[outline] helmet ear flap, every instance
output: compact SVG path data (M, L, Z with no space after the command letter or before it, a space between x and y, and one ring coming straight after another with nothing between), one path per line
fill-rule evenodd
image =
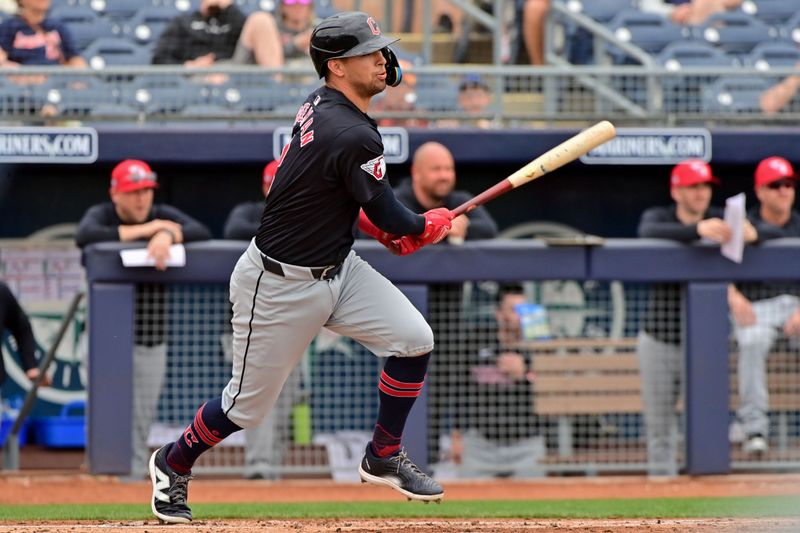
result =
M388 86L395 87L401 83L402 79L402 70L395 54L388 46L380 50L386 61L386 70L387 74L386 79L386 83Z

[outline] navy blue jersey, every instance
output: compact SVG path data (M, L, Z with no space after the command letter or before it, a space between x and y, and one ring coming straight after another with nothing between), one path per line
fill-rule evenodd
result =
M79 55L78 51L71 33L65 25L58 21L46 19L40 24L41 31L37 31L19 16L14 16L0 23L0 47L8 54L8 60L25 65L57 65Z
M266 202L256 240L257 248L270 257L289 264L305 266L325 266L341 263L349 252L354 240L354 228L360 206L376 198L390 188L387 180L382 141L375 122L338 91L328 87L323 87L310 94L296 116L291 140L285 149Z

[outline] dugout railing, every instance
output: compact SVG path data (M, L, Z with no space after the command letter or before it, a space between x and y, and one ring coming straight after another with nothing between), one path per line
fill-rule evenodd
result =
M481 347L478 324L491 315L498 282L520 282L531 300L544 304L550 316L550 338L531 350L534 372L542 374L538 391L533 377L533 403L525 406L538 414L545 456L537 459L542 473L575 472L589 473L646 471L647 463L632 345L652 282L679 282L685 302L679 327L685 345L685 377L682 397L675 406L682 422L678 466L688 474L716 474L738 469L795 469L800 467L800 406L797 401L797 345L785 342L775 349L781 352L770 367L780 381L772 411L771 455L754 460L740 456L738 443L730 443L734 404L730 384L736 348L731 343L726 297L728 283L742 281L795 281L800 240L779 240L748 248L740 266L722 257L715 246L681 246L666 241L610 239L600 246L557 246L538 241L489 241L427 248L411 257L395 258L376 243L357 241L356 251L399 286L429 318L439 342L425 394L411 415L405 443L424 466L441 469L448 459L448 435L457 424L456 406L465 405L465 389L445 376L471 370L458 361L459 355ZM165 321L171 359L157 419L173 423L156 436L164 441L176 437L202 401L217 395L229 376L229 359L225 352L228 277L246 243L213 241L187 245L187 266L159 272L146 268L123 268L118 251L126 246L108 243L89 247L84 259L89 285L89 379L88 460L93 473L126 473L130 465L131 360L134 338L135 297L146 287L159 286L158 297L170 310ZM369 431L375 414L378 362L364 350L346 340L318 337L300 369L300 383L291 383L289 404L278 408L279 419L264 439L274 439L271 475L336 476L350 445ZM242 473L248 443L242 438L212 452L201 466L209 472ZM610 309L615 303L609 283L622 280L625 290L621 309ZM625 320L623 329L610 327L609 320ZM514 418L505 420L507 429L515 424ZM557 398L566 393L566 404Z

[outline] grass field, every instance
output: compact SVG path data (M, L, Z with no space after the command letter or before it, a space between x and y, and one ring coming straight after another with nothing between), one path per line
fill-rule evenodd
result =
M258 503L192 504L196 519L254 519L266 517L274 519L325 518L541 518L569 519L632 518L775 517L800 517L800 508L797 496L772 496L768 497L732 497L632 499L454 501L426 505L403 502L360 502ZM140 504L116 504L60 505L3 505L0 509L0 521L119 520L146 520L152 517L149 506Z

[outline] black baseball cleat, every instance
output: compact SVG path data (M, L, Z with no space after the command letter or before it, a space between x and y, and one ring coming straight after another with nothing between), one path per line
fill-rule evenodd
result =
M149 462L149 471L153 489L151 508L154 515L162 521L168 523L189 523L192 519L191 510L187 504L188 490L188 483L192 476L179 474L169 467L166 460L169 444L155 451L151 456Z
M383 458L376 457L372 452L369 443L359 467L359 472L362 482L388 486L403 494L410 500L415 500L427 502L432 501L440 502L445 494L440 484L424 473L409 459L405 451L401 450L399 454Z

